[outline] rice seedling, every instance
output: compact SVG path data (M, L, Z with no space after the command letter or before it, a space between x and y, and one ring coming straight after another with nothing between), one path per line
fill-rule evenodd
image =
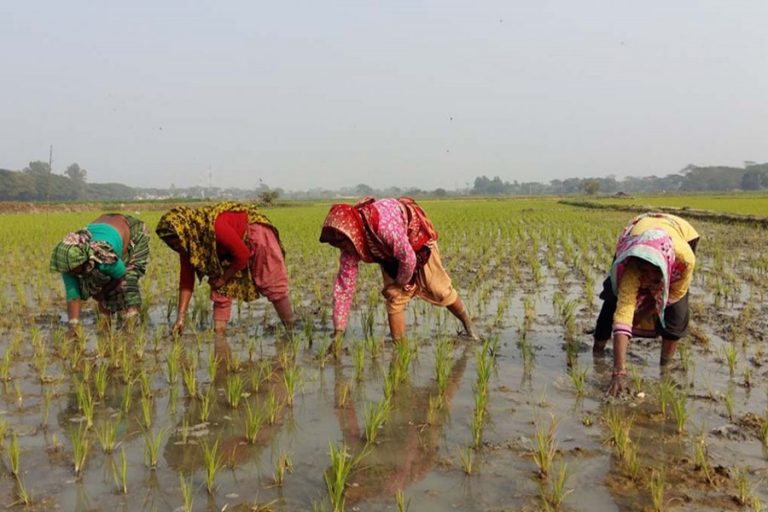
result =
M624 458L626 454L628 447L631 442L630 436L630 432L634 422L634 415L626 416L616 407L610 407L603 416L603 420L609 428L610 434L608 441L612 443L619 458Z
M734 376L737 364L738 353L737 352L737 347L732 343L726 343L722 350L722 355L726 361L729 369L729 373L732 378Z
M0 381L7 382L11 380L10 372L10 368L13 361L13 356L12 352L9 347L3 355L2 362L0 362Z
M332 443L329 443L330 467L324 474L329 499L333 512L344 512L346 484L350 474L359 463L368 453L365 449L354 458L349 453L348 447L343 443L338 447Z
M571 381L578 396L583 396L584 394L586 382L587 368L583 368L576 366L574 366L569 369L569 373Z
M750 484L747 471L743 468L737 468L735 472L736 499L741 506L746 506L752 502L753 498L753 493L751 484Z
M140 403L142 415L141 419L142 421L142 425L147 429L151 428L153 421L153 401L151 397L143 395L140 399Z
M487 393L485 393L475 387L475 395L474 393L475 405L471 427L473 443L473 447L477 449L482 446L482 436L487 404Z
M22 478L17 477L15 484L15 491L16 501L7 506L8 508L18 504L28 506L32 504L32 498Z
M155 470L157 466L160 445L164 431L162 428L154 437L148 429L144 434L145 448L144 452L145 456L145 463L150 470Z
M264 412L259 408L255 413L248 402L246 405L245 432L246 438L250 444L255 444L257 440L258 434L265 421L265 417Z
M411 498L406 499L404 491L402 489L398 489L395 494L395 501L398 512L408 512L410 509Z
M79 410L82 412L85 419L87 428L91 428L93 425L95 403L89 387L83 382L77 381L75 385L78 405Z
M193 492L194 494L193 486L192 477L186 478L180 472L179 477L179 487L182 498L182 507L183 512L192 512L193 508Z
M150 379L148 374L143 367L138 374L137 380L140 385L141 396L149 398L153 395L151 387Z
M689 414L687 408L687 395L683 390L675 393L673 402L672 403L672 412L677 428L678 435L684 433Z
M626 476L633 480L638 480L640 473L640 465L637 446L633 443L627 443L622 461Z
M447 385L450 372L450 362L452 358L452 345L447 339L439 338L435 346L435 378L440 396L444 396Z
M734 413L734 402L733 389L729 386L725 394L723 394L723 399L726 409L727 416L731 422L733 421Z
M208 376L210 382L214 382L217 373L220 360L215 351L210 349L209 353L208 364L207 369L208 367Z
M109 369L107 363L101 362L103 363L99 364L94 374L94 378L93 380L97 398L100 400L104 400L108 383L108 375Z
M536 422L536 430L533 441L531 443L530 453L538 469L539 476L544 479L548 477L552 463L557 452L557 442L555 438L557 422L551 415L548 428L545 428L540 422Z
M635 365L631 365L629 369L630 369L630 375L634 390L635 394L639 394L642 390L643 379L642 376Z
M549 479L549 485L547 489L543 491L543 501L547 509L556 510L560 510L562 504L565 499L574 489L566 489L567 481L569 476L566 462L560 461L552 479Z
M89 450L89 441L87 435L87 429L81 424L78 429L72 432L71 439L73 454L73 467L75 476L79 478L85 466Z
M229 375L226 380L226 396L228 405L233 409L237 409L243 394L244 387L240 375L237 374L233 375Z
M474 467L474 449L470 446L466 446L461 448L459 453L462 469L467 476L473 475Z
M300 380L300 369L295 363L284 369L283 374L283 379L286 390L286 402L289 407L293 407L296 388Z
M709 483L713 483L713 474L708 458L708 452L705 438L702 432L695 440L693 444L694 452L693 457L696 468L701 471L706 479Z
M215 478L216 474L223 464L223 456L218 452L219 444L218 438L213 445L209 444L206 440L203 440L200 445L202 450L204 462L204 466L206 477L206 487L209 494L213 494L215 491Z
M199 417L201 422L207 422L209 418L212 406L212 400L214 391L210 387L206 392L201 394L201 397L199 401Z
M11 438L8 449L8 453L9 467L10 473L16 478L18 478L20 470L20 447L19 447L17 435L14 433Z
M178 381L179 367L182 351L182 346L178 341L174 341L171 346L166 359L167 375L168 384L175 385Z
M666 377L661 379L658 386L658 395L661 414L663 418L667 418L667 407L671 404L674 399L676 391L673 381L669 378Z
M274 484L278 486L282 486L284 481L285 474L293 472L293 465L291 459L289 455L283 451L281 451L275 463L275 469L273 477Z
M119 417L115 420L108 418L101 421L95 429L96 435L104 453L108 454L113 452L117 442L117 434L119 426Z
M353 350L352 351L354 359L355 369L355 380L359 382L363 381L363 374L365 362L365 344L360 341L355 341L352 346Z
M336 408L345 408L349 403L350 383L346 380L339 383L336 394Z
M767 411L761 420L760 425L760 437L762 441L763 445L768 447L768 413ZM0 436L0 441L2 440L2 436Z
M119 487L120 492L123 494L128 494L128 478L127 463L127 459L124 448L121 449L120 460Z
M444 404L444 400L441 395L430 395L428 399L427 424L432 425L436 425L439 420L439 414Z
M273 425L276 422L281 406L280 402L277 397L273 389L270 389L267 396L266 405L266 414L267 420L269 425Z
M123 413L127 414L130 410L132 404L132 400L134 381L130 380L124 385L123 396L121 406Z
M659 512L663 510L665 504L664 499L666 482L665 484L665 473L663 469L652 468L648 485L654 512Z
M369 443L375 443L379 430L386 420L389 413L390 403L384 399L374 404L368 401L365 406L365 414L364 412L365 422L364 433L366 441Z

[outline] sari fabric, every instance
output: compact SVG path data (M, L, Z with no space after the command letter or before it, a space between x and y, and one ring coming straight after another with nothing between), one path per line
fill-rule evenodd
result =
M619 283L631 257L646 261L658 268L663 278L654 288L644 288L638 293L636 308L637 314L652 313L658 315L661 325L665 326L664 311L668 303L670 284L674 275L677 271L674 246L671 237L662 229L651 229L634 235L630 232L639 219L638 217L626 227L619 240L615 257L611 270L611 282L614 294L618 295Z
M217 251L215 224L216 219L222 212L247 212L249 224L256 223L266 226L273 230L279 242L279 233L266 216L262 214L255 205L228 201L212 205L196 208L180 206L174 208L164 214L157 225L156 232L161 239L178 238L185 253L193 267L199 280L205 275L210 280L215 279L222 275L228 262L220 260ZM248 267L236 273L232 279L216 291L220 294L233 299L248 301L254 301L260 296L253 281ZM246 229L245 237L249 236ZM284 253L281 243L281 251Z

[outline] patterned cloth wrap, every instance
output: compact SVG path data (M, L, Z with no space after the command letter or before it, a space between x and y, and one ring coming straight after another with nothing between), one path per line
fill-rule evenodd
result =
M102 290L113 279L99 270L97 264L113 264L119 259L111 245L106 242L93 240L91 233L85 228L68 234L54 249L49 267L51 271L62 273L69 272L85 263L83 271L77 275L79 284L79 293L82 300L97 296L109 310L114 313L128 307L141 307L141 298L138 281L145 273L149 257L149 245L150 235L144 223L138 219L128 215L124 216L129 228L129 244L125 260L126 274L123 279L123 284L102 296Z
M367 263L378 262L393 279L397 274L397 263L390 250L378 237L379 215L378 210L372 206L375 201L373 197L366 197L354 205L336 204L332 206L325 220L321 233L320 242L333 244L346 239L352 242L360 258ZM405 218L408 240L417 257L417 269L423 266L429 258L430 252L427 243L438 240L438 234L423 210L412 198L403 197L398 199Z
M633 227L643 216L635 218L625 229L619 239L615 256L611 269L611 282L614 295L618 295L618 285L628 262L628 258L633 257L646 261L659 269L662 275L662 279L654 289L643 289L638 293L636 309L636 317L642 317L651 314L658 315L661 325L665 327L664 312L667 304L670 284L676 271L675 262L675 253L672 240L666 232L660 229L652 229L636 235L630 233Z
M206 275L210 281L223 275L224 267L230 263L219 259L216 249L215 221L220 214L226 212L247 212L249 224L256 223L266 226L273 230L283 253L285 252L279 238L279 233L266 216L263 215L255 205L228 201L196 208L181 206L171 209L162 216L156 228L156 233L161 239L178 238L200 281ZM220 294L230 298L245 301L254 301L260 296L250 274L250 264L244 269L237 272L232 279L217 290ZM248 245L247 229L243 240Z

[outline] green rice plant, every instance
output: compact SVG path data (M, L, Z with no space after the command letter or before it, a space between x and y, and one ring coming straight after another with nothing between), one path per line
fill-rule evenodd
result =
M128 478L127 463L127 459L124 448L121 448L120 461L120 470L119 489L122 494L128 494Z
M665 505L664 500L666 482L665 481L665 473L663 469L652 468L648 485L654 512L660 512L663 510Z
M439 338L435 346L435 378L440 396L444 396L447 386L450 373L450 363L452 359L452 345L446 338Z
M642 388L643 380L642 376L635 365L631 365L629 369L630 373L631 380L633 384L634 391L636 395L642 392Z
M215 490L215 478L216 474L223 464L223 455L218 452L219 444L218 438L212 446L205 439L201 443L201 448L203 453L204 465L206 476L206 487L209 494L213 494Z
M661 379L658 386L658 395L661 412L663 418L666 418L667 407L671 404L674 399L676 393L676 389L673 381L669 378L666 377Z
M207 422L209 418L212 406L212 400L214 391L209 387L207 391L201 394L201 397L199 403L199 417L201 422Z
M3 355L2 362L0 362L0 381L7 382L11 380L10 371L11 365L13 361L13 355L12 351L9 347Z
M293 407L296 388L300 380L300 368L294 363L283 370L283 379L286 390L286 399L288 407Z
M708 451L704 434L702 433L698 435L693 444L694 452L694 464L698 470L702 472L709 483L713 483L713 472L708 459Z
M93 425L95 403L89 387L83 381L76 381L75 386L76 394L78 405L78 409L82 412L85 419L87 428L91 428Z
M160 445L164 431L162 428L154 437L150 430L145 431L144 436L145 443L144 445L145 463L150 470L155 470L157 466Z
M689 414L687 408L687 396L684 391L680 391L675 394L672 404L672 412L676 423L678 435L684 433Z
M11 438L8 449L8 455L10 472L15 478L19 478L20 468L20 447L19 447L17 435L14 433Z
M174 341L171 346L166 359L167 375L168 383L172 385L176 384L178 382L179 366L183 349L181 343Z
M390 401L394 395L396 387L396 378L392 376L392 371L384 374L384 379L383 392L385 401Z
M734 376L737 363L738 354L736 345L732 343L726 343L722 350L722 354L727 363L729 369L729 373L732 378Z
M610 407L603 416L603 420L609 428L610 434L607 440L613 445L619 458L624 459L631 441L630 434L634 421L634 415L626 416L616 407Z
M761 421L760 426L760 437L764 446L768 447L768 412L766 412ZM2 436L0 436L0 441L2 441Z
M366 402L364 415L365 421L364 433L367 443L375 443L379 430L386 420L390 409L390 401L382 400L375 404L368 402Z
M407 380L411 362L415 354L415 348L412 348L411 343L408 338L402 338L396 345L395 358L391 367L391 373L394 378L396 386Z
M626 476L635 481L639 478L641 466L640 465L637 446L633 443L628 443L622 460Z
M151 397L143 395L140 399L140 403L142 414L142 422L143 426L147 429L151 428L153 421L152 412L153 414L153 401Z
M751 367L747 366L746 366L743 372L743 382L745 387L749 389L753 388L752 372Z
M290 456L283 451L281 451L275 463L275 469L273 477L274 484L278 486L282 486L284 481L285 474L293 472L293 465Z
M102 401L105 398L108 380L109 369L107 363L101 362L103 363L99 364L94 374L94 378L93 380L97 398Z
M124 386L123 395L121 406L123 413L127 414L130 410L132 403L132 398L134 382L133 380L129 380Z
M108 454L113 452L117 442L117 434L119 426L119 420L113 420L112 417L101 421L95 429L96 434L100 444L104 453Z
M752 502L753 498L753 494L752 487L749 481L748 474L745 469L740 467L735 470L735 482L737 494L736 499L741 506L746 506Z
M548 476L557 451L556 430L557 423L554 416L550 416L549 426L546 428L537 421L534 439L531 443L530 453L538 469L539 477L546 479Z
M686 341L681 341L678 346L678 350L680 354L681 363L684 370L687 374L692 366L692 358L689 345Z
M395 494L395 501L398 512L408 512L410 509L411 498L406 499L404 491L402 489L398 489Z
M460 458L462 469L467 476L469 476L473 473L474 469L474 449L470 446L466 446L460 449Z
M72 431L71 440L73 455L73 467L75 476L79 478L85 466L89 450L89 441L87 435L87 428L81 423L79 427L76 431Z
M325 368L328 359L332 351L332 347L331 344L333 340L326 338L322 338L317 355L318 362L321 369Z
M569 371L570 378L575 390L576 390L577 396L583 396L584 394L586 382L587 368L582 368L578 366L572 366Z
M487 394L475 387L474 400L475 398L475 405L471 427L473 443L473 447L477 449L482 446L482 435L487 405Z
M332 443L329 443L329 451L331 465L324 475L330 503L332 507L333 512L344 512L345 493L347 481L351 473L363 458L367 455L368 451L364 449L360 454L353 458L349 453L347 446L343 443L338 447Z
M144 368L139 371L137 379L139 383L142 397L152 397L153 393L152 394L150 379L148 374Z
M567 489L566 487L569 476L566 462L560 461L553 477L549 481L549 486L547 490L543 491L543 499L545 506L548 510L560 510L563 502L568 495L573 492L573 489Z
M281 405L273 389L270 389L267 396L266 405L266 415L269 426L275 424L278 415L280 410Z
M8 508L15 505L20 504L26 506L32 505L32 498L22 478L18 477L16 480L16 484L15 491L16 501L8 506Z
M218 369L218 366L220 362L219 358L216 354L215 350L211 349L209 352L208 363L208 373L209 381L214 383Z
M243 394L244 386L241 378L239 374L235 374L233 375L229 375L226 380L226 396L228 405L233 409L237 409Z
M723 400L726 407L727 417L728 415L729 420L733 421L734 413L734 402L733 389L729 386L727 390L723 396Z
M439 418L438 416L444 405L444 398L440 395L430 395L428 399L427 422L428 425L437 425Z
M365 362L365 355L366 355L364 342L360 341L355 341L352 346L353 350L352 350L354 359L355 369L355 381L361 382L364 378L363 374Z
M245 434L249 444L255 444L257 440L258 434L265 421L265 416L263 411L259 408L255 413L251 408L250 404L246 402Z
M476 356L477 392L487 395L489 382L493 366L492 361L486 350L481 350L477 352Z
M339 383L336 394L336 408L344 408L348 405L349 401L350 383L345 380Z
M179 486L180 492L182 496L182 508L181 506L183 512L192 512L193 508L193 493L194 493L192 477L186 478L180 472L179 477Z

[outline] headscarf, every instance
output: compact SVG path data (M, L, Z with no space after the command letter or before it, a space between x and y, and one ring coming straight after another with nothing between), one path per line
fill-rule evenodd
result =
M345 239L349 240L353 245L359 258L368 263L374 262L374 258L371 254L366 241L366 235L362 217L360 213L354 206L346 204L334 204L326 217L321 232L320 243L328 243L335 246Z
M118 257L113 248L109 243L102 241L95 241L87 227L68 234L55 246L52 254L49 269L54 272L69 272L86 263L83 274L87 273L94 269L97 264L110 264L116 262Z
M164 214L159 221L155 231L163 241L173 238L178 238L185 253L196 272L198 279L207 276L209 280L217 278L223 274L224 269L216 250L215 221L220 214L226 212L246 212L248 216L248 224L257 223L267 226L273 230L279 242L279 233L266 216L261 213L255 205L227 201L212 205L195 208L180 206L175 207ZM234 277L216 291L221 294L231 298L247 301L256 300L259 296L250 274L250 269L246 268L236 273Z
M670 284L676 261L674 247L671 237L662 229L650 229L632 236L631 231L638 219L634 219L625 229L618 242L616 254L611 270L611 281L614 294L618 294L618 285L631 257L646 261L658 268L662 276L661 282L654 289L646 290L637 297L637 310L643 310L653 309L659 317L662 326L665 326L664 313L667 304Z
M93 240L92 235L86 228L68 234L55 246L52 254L49 269L54 272L68 273L77 268L85 265L82 271L77 275L79 287L79 294L82 299L87 299L92 296L98 295L111 280L109 276L99 271L97 264L112 264L118 260L118 256L113 247L107 242Z
M336 204L332 206L322 228L320 241L336 246L339 241L346 239L352 243L359 258L368 263L376 262L380 264L386 273L395 278L397 274L399 263L393 256L391 249L378 235L380 218L378 210L373 206L376 201L373 197L367 196L354 205ZM426 243L437 240L438 236L436 231L423 210L414 200L408 197L396 199L403 214L408 240L417 257L417 268L422 267L429 260L430 250Z

